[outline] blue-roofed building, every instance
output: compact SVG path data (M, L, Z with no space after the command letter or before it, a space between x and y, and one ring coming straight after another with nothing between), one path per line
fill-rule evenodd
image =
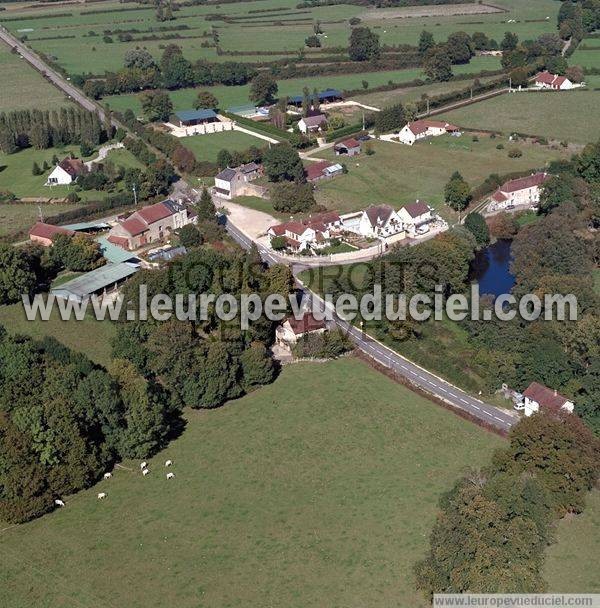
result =
M343 94L340 90L329 88L318 93L319 101L322 103L329 103L343 100ZM298 95L289 98L288 102L292 105L301 106L303 102L304 96L302 95ZM312 103L313 94L308 94Z
M190 109L192 110L186 110L175 112L175 116L178 122L180 127L186 127L215 122L219 122L218 114L212 109L200 109L196 110Z

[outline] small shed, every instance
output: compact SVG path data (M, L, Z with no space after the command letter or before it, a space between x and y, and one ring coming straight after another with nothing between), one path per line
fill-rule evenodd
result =
M349 139L339 142L334 145L334 150L336 155L341 155L354 156L360 154L361 150L361 143L357 140L353 138L349 138Z

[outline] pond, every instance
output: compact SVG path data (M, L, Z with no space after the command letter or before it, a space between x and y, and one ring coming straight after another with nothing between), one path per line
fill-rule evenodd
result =
M476 253L476 256L471 265L470 281L479 283L479 291L481 295L488 294L495 296L510 292L515 283L515 277L510 273L511 250L511 240L499 240Z

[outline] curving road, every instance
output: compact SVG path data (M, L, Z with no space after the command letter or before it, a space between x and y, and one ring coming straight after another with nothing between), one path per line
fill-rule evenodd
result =
M454 408L503 433L507 432L520 419L515 414L486 403L470 395L461 389L412 362L379 342L361 330L333 314L334 322L340 328L347 332L360 350L378 363L405 379L417 388ZM225 226L230 236L244 248L249 249L254 242L226 218ZM305 267L297 266L293 270L297 285L304 291L305 297L323 309L326 305L322 298L305 287L296 275ZM268 264L288 263L273 252L257 244L262 259Z

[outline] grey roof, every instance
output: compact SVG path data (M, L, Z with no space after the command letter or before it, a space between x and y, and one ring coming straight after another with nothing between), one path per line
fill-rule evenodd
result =
M326 116L322 114L317 114L319 115L305 117L302 119L306 126L318 126L320 125L327 120Z
M125 262L115 264L111 263L77 277L50 291L56 296L67 299L75 299L79 301L87 297L119 282L136 273L139 269L139 265Z
M103 256L108 262L117 264L121 262L130 261L139 262L139 258L130 252L119 246L112 243L105 237L100 237L95 240L100 244L100 248Z
M106 222L100 221L91 221L89 222L84 222L66 225L62 226L64 228L75 231L80 231L97 229L98 230L110 228L110 224Z
M203 120L211 118L217 118L217 115L213 109L199 109L197 110L186 110L175 112L175 115L183 122L195 120Z
M224 181L230 181L234 178L236 174L236 170L228 167L227 168L223 170L215 176L215 179L220 179Z
M163 259L162 260L168 261L178 256L183 255L187 253L187 249L183 246L179 246L177 247L173 247L156 252L152 254L148 255L148 259L152 261Z
M170 210L173 214L184 210L186 206L179 202L175 201L171 199L166 199L161 203L164 205Z
M244 164L239 166L238 169L243 173L250 173L256 171L260 169L260 165L254 162L249 162L251 163Z

